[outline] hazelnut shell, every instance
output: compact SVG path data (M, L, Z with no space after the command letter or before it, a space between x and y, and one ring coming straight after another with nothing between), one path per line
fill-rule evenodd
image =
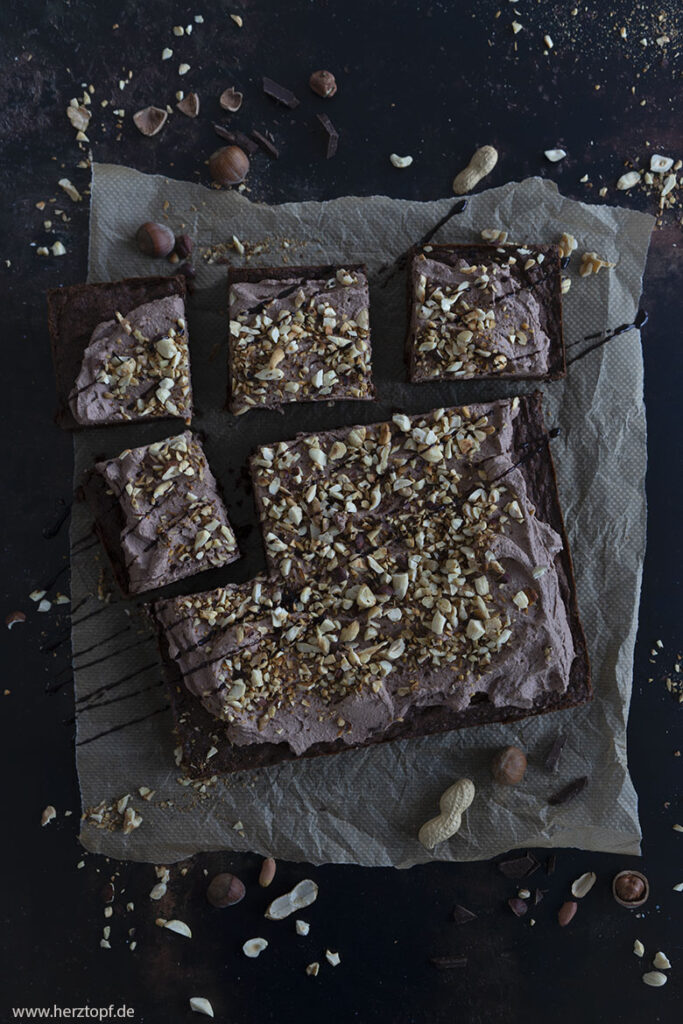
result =
M313 92L324 98L330 98L335 95L337 88L336 80L333 74L326 70L319 70L312 73L309 80L309 85Z
M245 894L245 886L239 878L229 873L220 873L213 878L208 887L206 895L209 903L216 908L223 908L234 905L242 900Z
M491 770L494 780L500 784L507 785L516 785L522 781L527 767L527 759L525 753L519 747L509 746L498 751L494 756L491 763Z
M645 875L636 870L631 869L627 869L620 872L615 875L612 883L612 890L615 901L621 906L630 909L638 908L643 905L649 897L649 882ZM644 887L642 894L637 899L627 900L620 896L618 892L620 880L630 877L629 876L639 880L643 883Z
M191 92L175 105L179 111L188 117L193 118L198 116L200 108L200 102L198 94L193 92Z
M228 112L237 112L241 107L243 99L243 94L231 87L223 91L219 99L220 106Z
M138 249L144 254L151 257L160 258L168 256L174 249L176 242L173 232L167 226L154 222L146 222L138 228L135 238Z
M133 120L135 125L142 134L146 136L153 136L159 132L163 127L168 119L168 115L167 111L157 107L150 106L137 111L133 116Z
M213 153L209 159L209 170L212 180L220 185L227 186L239 184L244 180L249 170L249 160L246 154L239 146L229 145L220 148Z

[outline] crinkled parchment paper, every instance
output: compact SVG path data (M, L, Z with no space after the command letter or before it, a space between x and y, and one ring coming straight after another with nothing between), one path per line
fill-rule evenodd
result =
M129 793L144 823L128 837L84 822L81 839L87 849L120 858L167 863L203 850L240 849L292 860L406 867L433 857L416 840L419 825L437 811L439 794L457 777L470 776L478 794L458 835L437 849L436 857L453 860L486 859L511 847L570 846L632 854L640 852L636 797L627 769L625 734L645 537L644 483L646 443L640 336L633 329L572 364L566 381L544 386L547 423L562 428L552 447L578 584L578 597L593 666L595 698L590 706L525 720L511 726L493 725L358 750L220 779L203 793L178 783L172 729L155 648L135 602L114 597L106 606L95 595L106 558L87 538L91 525L87 511L76 502L72 526L75 688L78 705L77 760L84 809ZM382 420L398 408L414 414L438 406L510 395L534 386L508 383L411 385L405 382L402 360L405 309L403 272L380 288L380 270L428 231L453 205L453 199L422 203L372 197L264 206L234 192L222 193L117 166L95 165L92 195L89 281L163 272L169 265L142 257L131 242L140 222L162 219L197 238L197 289L190 308L191 358L198 414L193 426L205 432L209 462L223 485L244 558L185 583L194 592L220 583L248 579L265 565L252 501L242 471L253 446L310 430ZM226 382L226 269L203 258L207 246L229 242L233 236L264 250L252 257L252 264L364 262L369 266L376 402L288 406L285 412L252 412L238 419L223 411ZM436 241L472 241L482 228L503 227L513 241L556 242L563 230L575 235L580 245L568 271L573 283L565 302L565 334L572 357L586 347L585 336L634 321L653 218L624 209L588 205L564 198L549 180L531 179L479 194L436 235ZM177 432L182 428L171 421L82 431L74 437L76 482L94 459ZM523 786L510 790L492 786L488 765L493 750L512 742L528 751L530 766ZM548 807L547 797L580 774L591 777L587 791L566 806ZM578 277L579 254L588 249L617 264L614 270L585 278ZM543 769L544 755L560 728L569 736L557 775ZM155 790L151 802L139 798L140 785Z

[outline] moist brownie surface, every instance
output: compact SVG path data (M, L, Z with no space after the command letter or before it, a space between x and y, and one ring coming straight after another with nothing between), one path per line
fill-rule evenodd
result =
M259 449L252 463L271 577L156 604L153 609L187 762L198 766L207 726L218 753L214 765L230 770L298 755L331 752L345 747L495 720L506 720L587 700L590 690L585 644L576 611L571 568L537 399L434 412L420 417L395 416L393 422L336 431ZM544 472L539 482L527 473L530 464Z
M118 582L125 594L140 593L195 574L209 568L228 564L239 557L236 541L214 478L200 443L189 431L180 435L146 446L122 452L117 458L97 463L85 479L85 493L95 516L95 528L107 551Z
M48 292L49 325L59 401L57 418L60 425L70 428L178 416L189 422L192 412L192 402L184 302L187 282L180 276L133 278L115 282L76 285Z
M367 399L374 396L371 374L368 283L364 267L279 268L229 271L230 339L230 410L237 415L256 407L275 407L292 402L338 399Z
M479 245L432 245L414 254L409 271L409 326L406 340L410 380L467 379L493 376L550 379L565 375L561 306L561 276L558 250L553 246Z

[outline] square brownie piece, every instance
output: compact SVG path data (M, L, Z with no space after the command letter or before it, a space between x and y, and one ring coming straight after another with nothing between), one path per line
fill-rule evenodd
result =
M59 402L57 420L60 425L69 428L106 425L150 419L179 417L189 424L192 414L192 397L185 304L186 282L182 276L136 278L97 284L83 284L51 290L48 294L48 317Z
M371 373L371 349L369 319L369 291L365 268L361 265L228 269L230 330L229 349L229 410L238 416L253 408L276 408L291 402L371 399L375 394Z
M237 543L215 480L199 440L190 431L146 446L125 450L116 458L96 463L86 476L83 490L95 518L95 529L109 557L117 581L125 596L141 593L234 561L239 557Z
M411 382L503 378L551 380L563 377L566 371L562 321L560 256L556 246L535 246L466 244L431 245L415 251L409 264L408 283L409 322L406 343L406 356Z
M399 413L389 422L306 435L258 449L251 465L270 572L270 578L155 602L152 609L186 768L193 773L237 770L491 722L507 722L584 703L591 697L590 668L576 603L575 585L539 396L406 416Z

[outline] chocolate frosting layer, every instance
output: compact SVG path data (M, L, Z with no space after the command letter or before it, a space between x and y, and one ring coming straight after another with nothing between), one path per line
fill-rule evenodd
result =
M516 400L408 418L397 415L391 423L304 437L257 453L253 469L272 578L157 604L157 614L187 686L212 714L226 723L225 736L235 744L286 742L298 754L317 743L336 740L357 743L385 730L415 707L438 705L460 710L484 696L495 705L529 708L541 694L566 692L576 651L558 578L557 557L562 547L558 533L536 517L512 443L512 425L517 412Z
M152 418L179 416L189 422L192 414L192 397L184 301L181 296L169 296L143 304L129 311L126 317L118 313L116 318L97 325L84 352L79 373L69 397L69 406L76 421L82 425L97 425L131 420L142 415Z
M477 376L545 376L551 369L553 343L561 345L561 321L555 322L560 303L548 305L548 293L560 284L556 253L548 247L539 248L505 245L473 247L465 256L458 247L426 249L412 262L411 347L411 379L465 379Z
M231 411L239 415L256 406L275 406L294 401L314 401L340 398L363 399L374 396L371 375L368 281L362 270L339 268L332 277L295 276L272 279L234 281L230 288L230 337Z
M228 564L239 557L236 540L200 442L189 431L182 434L151 445L124 451L116 458L96 464L93 471L103 479L111 497L111 513L116 509L122 520L119 543L130 593L139 593L186 577L210 568Z

